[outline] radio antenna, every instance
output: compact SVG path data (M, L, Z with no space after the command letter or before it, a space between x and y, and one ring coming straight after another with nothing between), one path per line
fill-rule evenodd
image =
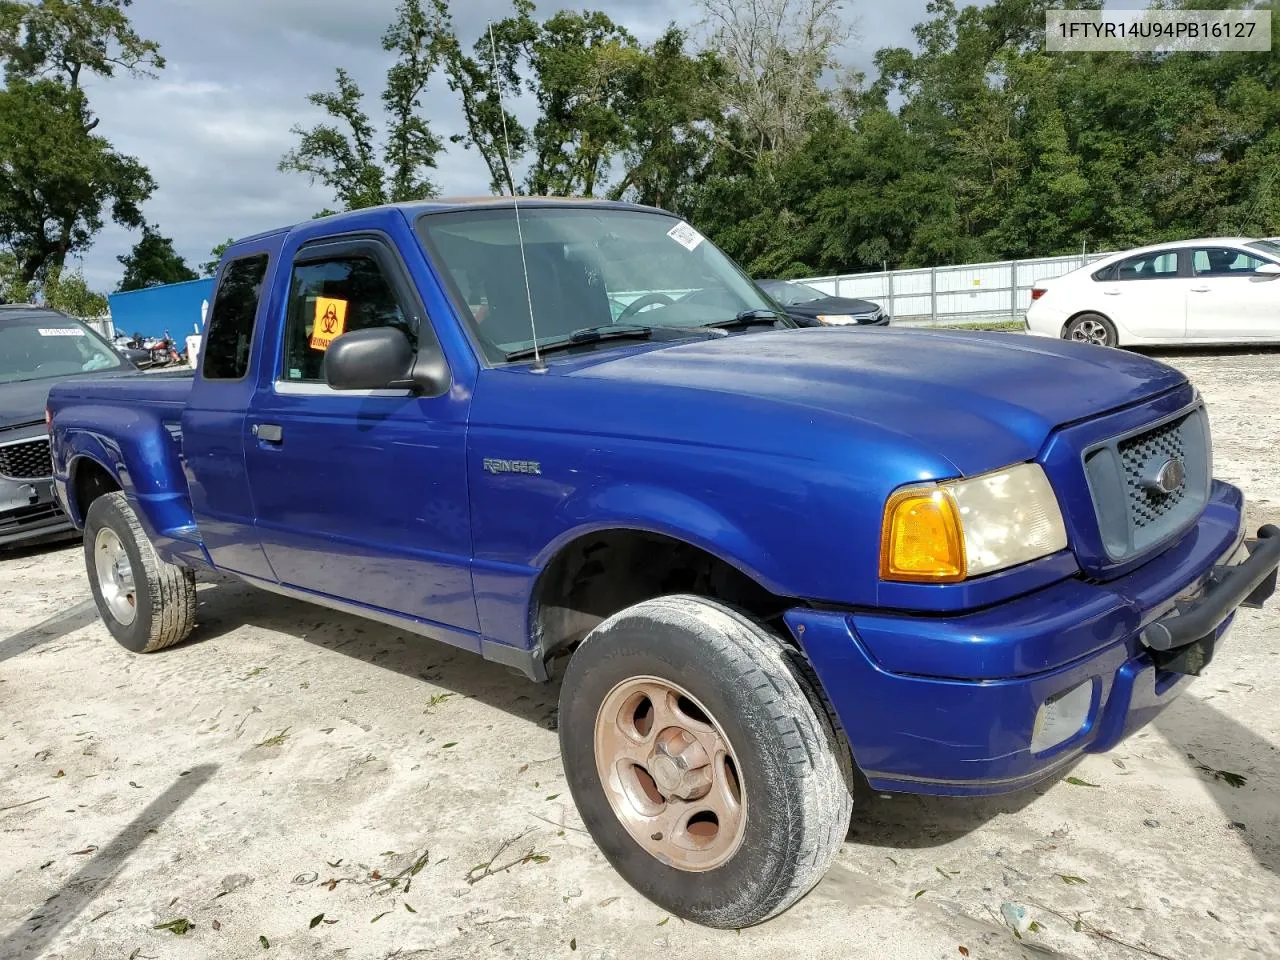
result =
M530 319L534 360L530 371L537 373L546 372L547 368L540 355L532 294L517 193L511 169L511 152L503 93L502 77L499 71L492 19L488 23L488 30L491 47L492 71L497 94L503 134L503 158L504 168L512 193L512 202L517 230L517 234Z

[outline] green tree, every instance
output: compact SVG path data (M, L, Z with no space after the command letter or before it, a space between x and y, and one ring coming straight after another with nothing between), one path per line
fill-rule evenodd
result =
M119 68L134 75L164 68L157 43L141 38L133 28L126 13L133 0L0 0L0 60L4 60L7 78L31 80L52 75L61 78L71 89L79 89L85 71L104 77L112 77Z
M59 270L69 256L87 250L109 214L116 223L135 228L143 224L141 205L150 195L155 185L147 170L134 158L117 153L105 138L86 131L81 118L88 115L83 92L49 79L33 82L14 79L0 95L0 245L16 256L20 281L28 284L51 270Z
M296 126L292 129L299 143L280 160L280 171L301 173L331 189L343 210L357 209L386 203L434 197L439 192L430 175L444 146L422 114L422 95L441 62L443 18L448 11L440 1L425 9L421 0L404 0L397 9L396 19L383 36L383 49L397 54L381 98L388 118L385 142L379 149L376 128L363 106L364 94L345 69L336 69L336 90L310 94L308 101L324 110L330 120L308 128Z
M17 259L10 251L0 251L0 303L26 303L32 301L34 285L21 279Z
M0 0L0 58L7 87L0 93L0 244L15 255L19 280L25 284L62 269L67 257L88 248L108 216L125 227L142 226L140 207L155 187L149 173L135 158L119 154L96 130L98 125L81 85L87 74L111 78L118 70L144 75L164 66L156 44L137 35L125 14L132 0Z
M534 9L531 0L515 0L515 16L506 18L486 31L473 45L474 57L463 53L444 2L435 0L446 28L442 31L442 57L449 89L458 95L466 124L466 133L452 136L450 141L467 149L476 149L487 166L491 180L491 190L499 194L518 193L512 167L525 153L529 144L529 132L504 105L506 101L520 91L523 81L520 71L521 58L538 29L531 15Z
M41 292L41 299L47 305L69 315L84 319L94 319L108 315L109 309L107 297L90 289L80 269L73 270L52 272L45 280Z
M626 30L600 11L560 12L540 21L531 0L514 0L512 13L478 36L467 56L450 28L443 58L450 88L458 95L468 130L452 140L481 153L495 192L626 197L649 203L678 204L680 191L697 172L707 155L721 103L713 85L724 75L719 59L711 52L686 53L686 34L672 26L651 47L644 47ZM503 104L523 92L531 95L538 109L532 125L522 124ZM529 170L519 186L511 167L529 156Z
M223 256L226 252L235 242L235 238L229 238L213 247L210 253L211 259L201 265L201 274L206 277L211 277L215 276Z
M162 235L150 225L145 225L141 237L129 254L116 257L124 268L124 274L117 291L122 292L198 279L197 275L174 249L172 240Z
M723 121L723 100L717 87L724 77L724 64L712 51L686 53L687 35L672 25L645 52L624 80L619 114L625 129L620 153L621 177L609 190L610 197L683 211L689 206L690 187L700 179L714 149L714 131Z

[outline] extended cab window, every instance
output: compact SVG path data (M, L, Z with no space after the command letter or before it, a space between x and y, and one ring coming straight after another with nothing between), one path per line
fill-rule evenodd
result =
M413 337L414 332L380 264L372 256L355 255L307 261L296 265L293 272L286 330L284 379L298 382L324 382L323 365L325 353L334 339L351 331L384 326L399 326Z
M1266 261L1249 255L1237 249L1216 247L1217 248L1199 248L1194 251L1192 260L1195 276L1224 277L1249 277Z
M268 264L268 256L263 254L231 261L225 268L216 295L208 325L202 372L205 380L239 380L246 375L261 291Z
M1178 274L1178 255L1176 251L1159 251L1136 256L1122 261L1114 267L1114 272L1110 279L1119 281L1153 279L1169 279L1176 278Z

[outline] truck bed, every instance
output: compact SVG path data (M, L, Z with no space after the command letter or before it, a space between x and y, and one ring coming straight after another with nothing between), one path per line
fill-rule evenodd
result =
M58 410L70 400L91 400L106 403L137 403L184 406L194 384L194 372L189 370L150 374L138 372L115 377L103 377L67 380L57 383L50 389L50 410Z

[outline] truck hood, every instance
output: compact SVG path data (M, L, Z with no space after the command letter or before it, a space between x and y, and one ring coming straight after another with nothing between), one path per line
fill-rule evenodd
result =
M659 385L747 397L790 405L809 416L863 423L911 438L924 449L949 460L961 474L970 476L1013 463L1035 459L1054 428L1133 404L1186 383L1181 373L1159 362L1126 352L1089 345L1000 334L899 329L817 328L745 334L651 349L599 361L553 367L568 376Z

